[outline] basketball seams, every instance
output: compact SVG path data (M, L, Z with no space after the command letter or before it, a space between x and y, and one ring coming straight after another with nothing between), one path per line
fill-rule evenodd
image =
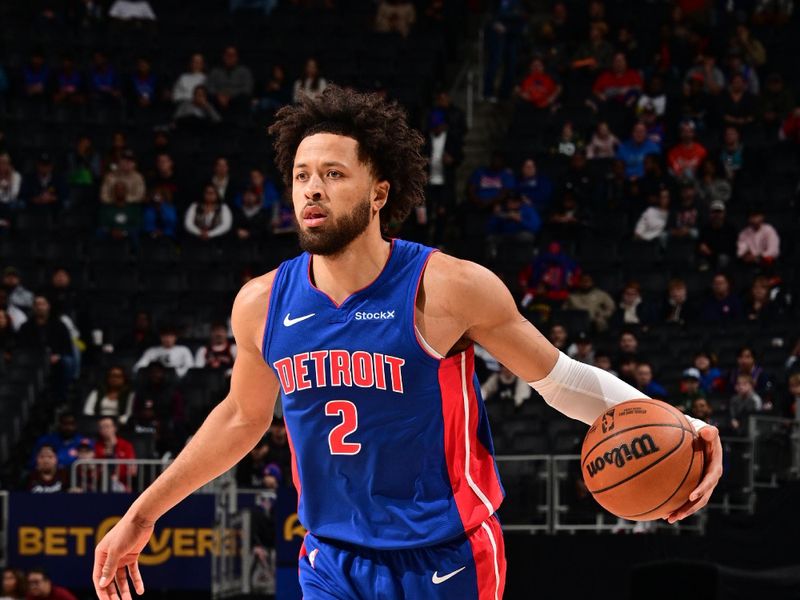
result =
M611 485L597 490L592 490L587 487L592 494L597 494L605 492L631 480L658 464L676 452L681 446L685 437L687 430L681 427L681 437L679 443L658 459L642 468L642 469ZM653 427L653 425L644 425L640 427Z

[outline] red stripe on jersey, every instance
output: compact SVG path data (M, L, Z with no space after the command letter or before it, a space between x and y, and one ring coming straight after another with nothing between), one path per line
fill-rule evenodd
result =
M438 372L444 425L444 448L449 476L458 512L465 530L470 530L478 526L493 514L502 501L502 495L497 477L493 458L478 440L477 433L479 419L478 402L473 383L474 354L471 346L466 351L441 361Z
M476 570L478 600L502 600L505 584L506 564L503 538L501 528L496 516L493 516L471 532L468 537L471 547Z

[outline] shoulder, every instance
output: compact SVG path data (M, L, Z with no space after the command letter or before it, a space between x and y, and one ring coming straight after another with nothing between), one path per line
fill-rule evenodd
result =
M277 269L249 281L240 289L234 301L231 318L232 326L237 345L246 345L251 341L260 349L261 339L266 320L272 286L277 272Z

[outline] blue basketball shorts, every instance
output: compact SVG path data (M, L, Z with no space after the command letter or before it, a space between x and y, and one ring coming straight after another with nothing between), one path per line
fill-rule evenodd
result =
M504 592L506 565L502 533L497 516L492 517L462 537L440 545L406 550L375 550L319 538L309 532L306 536L301 550L299 564L299 578L305 600L501 600Z

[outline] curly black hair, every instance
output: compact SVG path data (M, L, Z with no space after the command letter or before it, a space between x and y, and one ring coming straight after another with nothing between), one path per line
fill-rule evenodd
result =
M421 152L424 140L419 132L408 126L406 111L395 102L388 102L376 94L367 94L330 84L319 97L304 96L299 103L281 108L276 114L276 119L269 129L269 133L274 136L275 163L287 187L291 189L293 165L297 148L305 137L319 133L330 133L351 137L358 142L358 158L370 167L377 179L389 181L390 187L387 201L380 213L381 226L385 229L390 222L402 222L414 207L423 203L426 178L426 161Z

